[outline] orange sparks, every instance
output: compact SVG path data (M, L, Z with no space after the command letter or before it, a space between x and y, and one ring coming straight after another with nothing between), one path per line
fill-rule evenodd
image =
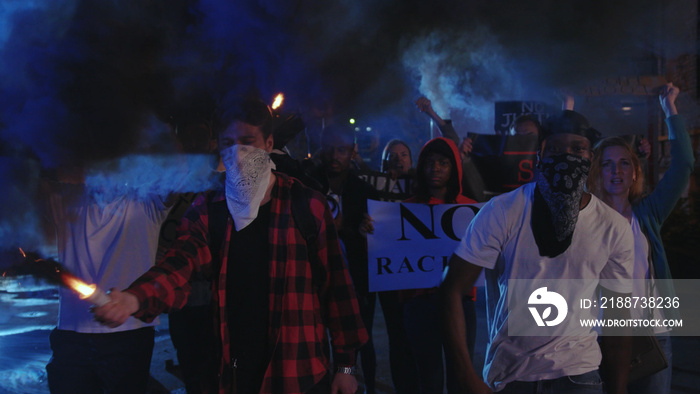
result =
M281 93L280 93L275 96L273 103L271 107L274 111L275 110L280 107L284 99L284 95Z

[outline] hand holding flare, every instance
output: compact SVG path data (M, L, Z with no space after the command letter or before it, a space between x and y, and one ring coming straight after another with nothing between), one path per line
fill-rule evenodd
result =
M111 328L115 328L121 325L134 313L138 311L139 307L138 299L133 294L126 292L122 292L116 289L112 289L109 296L112 301L102 306L97 306L91 309L96 321Z

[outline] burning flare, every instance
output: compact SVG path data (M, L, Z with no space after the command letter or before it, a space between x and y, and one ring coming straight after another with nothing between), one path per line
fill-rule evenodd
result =
M63 281L66 285L80 294L81 298L86 298L90 296L95 292L96 286L94 285L89 285L82 281L74 277L69 276L64 274Z
M281 93L280 93L275 96L275 97L271 107L274 110L278 109L281 105L284 99L284 95Z
M16 275L23 274L27 274L47 280L48 282L65 286L77 292L80 298L99 306L103 305L110 301L110 297L95 285L91 285L86 283L68 271L59 263L53 260L40 258L36 253L30 253L29 255L19 248L20 252L25 261L10 273ZM3 276L7 273L6 271Z
M99 307L104 305L110 301L110 297L95 285L94 284L90 285L84 282L71 274L65 272L61 274L61 280L65 285L78 293L80 298L85 300Z

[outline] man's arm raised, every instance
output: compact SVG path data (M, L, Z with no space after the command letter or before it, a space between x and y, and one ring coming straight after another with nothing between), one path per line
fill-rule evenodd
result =
M448 272L445 279L440 288L440 293L442 304L442 326L446 356L450 358L457 373L461 392L482 393L493 393L474 369L466 340L466 327L462 307L462 299L465 295L469 294L483 268L472 264L453 254L450 259Z

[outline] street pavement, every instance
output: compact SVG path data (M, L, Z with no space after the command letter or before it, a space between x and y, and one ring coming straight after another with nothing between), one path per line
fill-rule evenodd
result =
M56 290L27 280L20 283L12 283L3 279L0 283L0 394L44 394L49 392L44 367L49 360L51 353L48 336L55 323L58 310ZM184 386L177 376L177 366L176 355L168 333L167 316L163 316L157 331L151 371L150 393L185 394ZM673 370L672 393L700 393L700 337L673 337ZM380 306L378 304L374 330L374 339L377 355L377 387L380 394L393 393L389 368L387 335ZM483 288L479 288L477 307L478 327L475 354L475 364L480 368L483 363L486 340L485 316Z

